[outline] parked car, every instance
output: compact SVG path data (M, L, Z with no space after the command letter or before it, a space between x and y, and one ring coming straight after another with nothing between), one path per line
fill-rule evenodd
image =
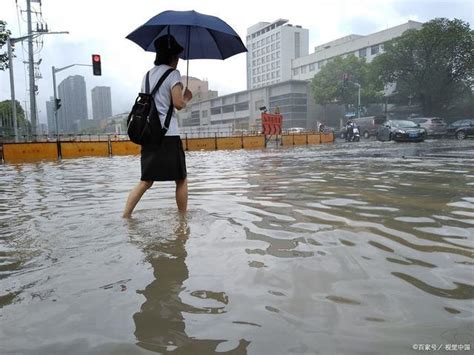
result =
M292 127L288 129L287 128L287 133L291 134L298 133L302 133L306 131L306 129L301 127Z
M418 124L427 131L427 136L436 137L441 137L447 135L447 125L443 118L436 117L414 117L408 119Z
M467 119L463 120L455 121L448 126L448 133L455 136L458 140L462 140L468 137L473 136L474 136L474 119Z
M447 126L448 135L453 136L457 137L456 138L461 140L469 136L470 136L474 135L472 131L474 127L474 119L462 119L464 120L459 120L452 123Z
M367 139L371 136L376 135L377 131L381 124L383 124L386 120L386 116L380 115L382 116L370 116L357 118L353 118L352 121L359 127L360 133L363 137Z
M412 121L408 120L388 120L382 125L378 128L376 136L378 140L384 141L388 141L392 140L397 141L410 141L419 142L424 140L426 136L426 130L422 128L417 124Z

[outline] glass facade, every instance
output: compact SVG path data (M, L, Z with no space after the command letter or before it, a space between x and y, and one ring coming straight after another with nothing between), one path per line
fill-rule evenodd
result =
M280 110L280 111L284 118L283 123L283 128L297 127L301 127L306 128L307 124L307 100L308 102L307 94L299 93L289 93L287 94L274 96L270 97L270 107L273 111L277 106Z

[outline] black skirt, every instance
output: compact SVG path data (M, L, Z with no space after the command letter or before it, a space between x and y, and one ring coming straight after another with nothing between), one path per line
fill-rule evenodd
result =
M185 156L180 136L164 136L160 145L143 145L141 151L141 181L172 181L185 179L187 175Z

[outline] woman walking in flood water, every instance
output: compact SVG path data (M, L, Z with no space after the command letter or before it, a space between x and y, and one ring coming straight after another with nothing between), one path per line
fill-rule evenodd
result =
M179 56L183 49L170 34L159 38L154 43L156 54L155 65L149 72L149 82L150 88L154 87L160 79L170 68L174 69L165 79L154 97L155 102L162 125L163 125L172 101L172 115L168 131L159 145L155 144L143 145L141 152L141 178L139 183L129 194L123 214L123 218L129 218L137 204L145 192L153 185L154 181L176 181L176 190L175 194L178 210L184 213L187 209L188 192L187 183L187 174L185 156L182 146L176 114L174 108L182 110L192 98L192 92L187 88L183 91L183 86L181 82L181 76L177 68ZM145 92L146 80L145 75L141 92Z

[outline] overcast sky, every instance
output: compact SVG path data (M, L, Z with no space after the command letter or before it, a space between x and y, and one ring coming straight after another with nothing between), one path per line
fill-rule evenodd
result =
M474 0L365 0L269 1L241 0L237 1L207 0L194 1L188 0L170 1L148 0L86 0L76 1L54 0L42 0L42 17L47 23L50 31L69 31L70 35L43 35L43 46L40 52L35 56L35 60L42 59L40 67L42 79L38 80L39 92L37 99L40 122L46 122L46 111L45 102L53 95L51 66L62 67L76 63L90 64L91 54L96 53L102 55L102 76L93 76L91 68L77 66L57 74L57 84L70 75L81 75L85 77L88 97L89 119L91 110L90 90L96 86L111 86L113 114L128 111L139 90L144 73L153 65L154 55L145 51L124 37L154 15L166 10L192 10L220 17L236 30L245 44L246 29L258 22L272 22L280 18L288 19L293 25L299 25L309 30L309 42L310 54L315 46L352 33L365 35L404 23L410 20L425 22L436 17L459 18L470 23L472 28L474 13ZM220 95L246 90L246 54L239 54L224 61L210 60L190 60L190 75L209 81L209 89L218 90ZM1 0L0 19L7 21L7 28L11 30L14 38L27 33L26 14L19 11L26 9L26 0ZM28 101L26 67L22 62L27 58L25 41L24 49L17 43L14 67L16 98L24 105ZM8 71L0 73L0 101L11 99ZM186 62L181 60L178 69L186 75ZM34 9L40 10L39 3L32 3Z

